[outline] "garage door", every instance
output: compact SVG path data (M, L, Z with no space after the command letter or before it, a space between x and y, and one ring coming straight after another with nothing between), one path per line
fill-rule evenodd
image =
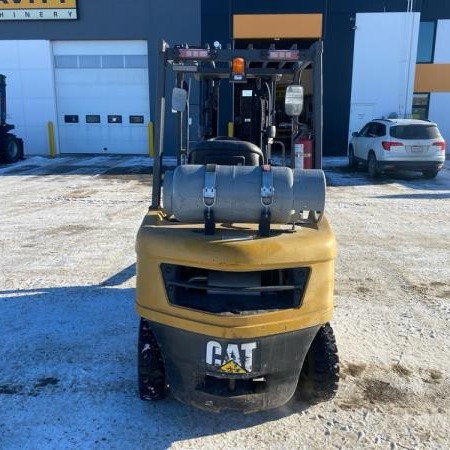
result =
M149 94L147 60L147 41L55 41L53 45L55 68L55 80L58 116L58 125L59 147L61 153L143 154L148 153Z

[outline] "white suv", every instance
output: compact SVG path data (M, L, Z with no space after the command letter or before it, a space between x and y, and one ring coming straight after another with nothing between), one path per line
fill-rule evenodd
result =
M354 132L348 150L349 166L355 169L360 162L368 166L369 177L375 177L386 170L394 170L399 169L421 171L426 178L435 178L444 163L446 144L436 124L430 121L411 119L375 119L365 125L360 132Z

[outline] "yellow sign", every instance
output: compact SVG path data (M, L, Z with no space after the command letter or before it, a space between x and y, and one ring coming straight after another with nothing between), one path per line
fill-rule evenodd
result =
M77 0L0 0L0 20L72 20L77 19Z
M234 361L230 359L226 364L222 365L219 369L221 372L230 373L243 374L248 373L243 368Z

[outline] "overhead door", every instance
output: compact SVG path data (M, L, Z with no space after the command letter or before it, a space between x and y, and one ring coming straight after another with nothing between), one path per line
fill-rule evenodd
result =
M147 51L147 41L54 41L53 45L58 121L59 148L61 153L82 153L143 154L148 153L148 124L150 120Z

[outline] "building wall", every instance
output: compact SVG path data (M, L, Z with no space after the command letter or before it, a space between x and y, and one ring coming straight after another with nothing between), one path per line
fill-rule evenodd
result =
M202 42L212 42L216 40L232 43L233 29L230 17L239 14L310 14L320 13L323 17L322 30L322 38L324 43L323 66L323 150L325 155L342 155L346 153L351 113L350 107L351 103L354 47L355 37L355 22L357 13L404 13L411 4L408 0L373 0L365 2L358 0L311 0L307 2L293 2L289 0L279 0L275 2L263 2L255 0L217 0L213 2L203 0L202 5ZM412 2L413 11L419 11L425 0ZM267 38L274 38L269 26L266 30ZM405 42L405 36L400 36L400 41Z
M154 94L157 81L157 57L162 37L172 45L186 42L199 43L201 31L200 0L192 0L187 7L183 0L115 0L78 0L78 20L1 21L0 26L0 49L2 49L2 59L0 65L0 73L7 71L6 52L14 59L20 58L22 66L15 68L20 72L9 73L7 81L8 85L8 102L10 111L18 128L17 135L23 123L31 123L35 110L28 106L21 113L18 101L19 96L33 85L26 73L29 65L36 64L32 49L38 47L41 66L32 68L41 71L40 81L45 85L40 102L47 102L38 122L32 126L41 127L50 120L55 121L56 102L52 78L53 63L45 48L50 49L52 41L141 40L148 41L148 69L150 118L154 118L155 104ZM36 153L46 152L47 129L40 129L39 136L26 132L24 138L26 149L33 148ZM175 119L167 121L166 136L167 151L171 151L174 145ZM36 102L36 98L31 97L30 105ZM43 63L47 74L43 75ZM21 40L23 45L15 42ZM18 80L19 73L22 81ZM30 52L26 49L30 45Z
M7 122L16 126L14 133L23 138L25 143L25 154L47 155L48 151L47 125L49 121L56 122L56 110L52 53L49 41L43 40L2 40L0 44L1 63L0 70L2 74L6 75L7 91Z
M364 124L376 117L387 117L391 114L396 114L399 118L411 115L419 23L419 13L399 13L365 13L356 15L356 23L352 81L351 108L349 132L349 140L352 132L360 130Z
M440 92L431 92L428 117L431 120L437 122L445 140L450 146L450 78L447 74L446 79L446 83ZM449 44L450 34L450 20L438 20L437 25L435 44L434 60L433 65L438 64L443 65L439 69L445 68L450 75L450 48Z
M324 155L345 155L349 132L355 125L355 120L371 113L376 115L403 110L399 105L405 104L405 112L409 110L409 96L405 101L400 98L403 91L401 75L393 75L391 70L378 73L378 68L369 71L353 58L360 57L360 44L366 39L362 20L364 14L380 14L387 18L391 14L405 14L410 0L372 0L364 3L359 0L310 0L306 2L294 2L287 0L264 2L253 0L194 0L187 3L181 0L116 0L78 0L78 20L46 21L1 21L0 26L0 48L2 52L0 71L7 75L10 122L17 126L18 134L27 126L25 140L38 154L46 151L47 131L41 129L48 121L54 120L56 104L52 61L49 51L52 41L147 40L150 120L154 118L157 56L160 39L165 38L170 44L181 43L201 44L217 40L225 44L233 41L233 15L246 14L322 14L322 38L324 42L323 81L324 107ZM420 20L438 20L434 65L449 65L450 2L438 2L430 0L417 0L412 2L413 10L421 14ZM429 116L445 128L450 112L445 106L446 90L430 89ZM393 29L375 30L377 39L393 45L400 59L395 62L396 72L406 65L399 46L406 43L405 35L397 33L400 22L396 22ZM365 88L368 79L376 83L385 103L377 109ZM166 144L169 152L174 142L175 120L172 116L167 122ZM270 27L267 28L267 37L273 38ZM390 87L392 84L399 87L395 94ZM195 135L198 131L193 128L190 135ZM377 104L381 105L380 98L375 98ZM381 52L376 54L381 63ZM198 122L193 116L192 124ZM38 109L44 113L36 115ZM393 95L382 94L388 91Z

